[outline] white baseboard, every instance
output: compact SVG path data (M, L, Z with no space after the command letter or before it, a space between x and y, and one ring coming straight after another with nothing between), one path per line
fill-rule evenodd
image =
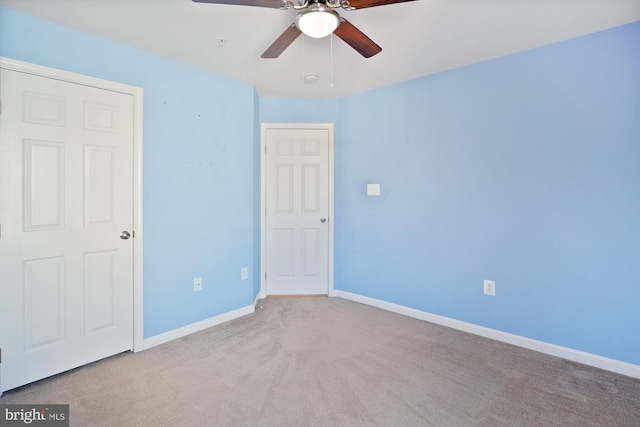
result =
M191 334L249 314L253 313L255 310L255 305L251 305L216 316L184 326L179 328L144 339L143 345L145 350Z
M426 312L344 291L336 290L335 293L338 297L361 303L422 320L481 336L554 356L568 360L603 369L631 377L640 379L640 366L633 364L577 350L548 343L462 321Z

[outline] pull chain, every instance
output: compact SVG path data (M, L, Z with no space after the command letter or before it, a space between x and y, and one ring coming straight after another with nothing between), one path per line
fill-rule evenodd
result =
M301 77L303 80L306 72L305 70L306 64L306 60L305 41L305 35L303 32L301 40L302 54L302 68Z
M333 75L333 40L334 36L332 33L330 36L330 80L329 87L333 88L335 85L334 86Z

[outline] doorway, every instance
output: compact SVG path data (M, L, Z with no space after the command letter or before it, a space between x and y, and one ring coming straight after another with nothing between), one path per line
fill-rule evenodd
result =
M0 370L0 392L13 388L125 351L142 349L142 297L141 169L142 89L12 60L0 58L3 109L0 128L0 256L0 307L4 315L0 327L0 345L3 354Z
M262 124L261 223L261 296L307 294L333 295L333 124Z

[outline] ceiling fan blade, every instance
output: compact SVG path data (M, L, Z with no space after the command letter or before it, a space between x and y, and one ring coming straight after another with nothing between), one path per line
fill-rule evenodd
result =
M295 24L291 24L273 43L261 56L263 58L275 58L279 57L282 52L301 34L301 31L297 28Z
M208 3L219 4L236 5L251 6L273 8L277 9L282 8L284 4L282 0L192 0L193 2L200 3Z
M349 0L349 5L357 10L360 9L372 7L381 6L398 3L406 2L411 1L416 1L414 0Z
M343 18L341 18L341 22L337 29L333 33L339 37L366 58L373 56L380 52L383 49L352 24Z

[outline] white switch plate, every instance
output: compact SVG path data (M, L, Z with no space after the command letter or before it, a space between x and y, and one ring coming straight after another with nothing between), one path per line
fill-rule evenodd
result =
M367 184L367 195L370 196L380 196L380 184Z
M241 280L247 280L248 278L248 267L243 267L241 270Z
M193 291L196 292L201 291L202 289L202 277L197 277L193 279Z
M489 280L484 280L484 294L492 296L496 296L496 288L495 281Z

